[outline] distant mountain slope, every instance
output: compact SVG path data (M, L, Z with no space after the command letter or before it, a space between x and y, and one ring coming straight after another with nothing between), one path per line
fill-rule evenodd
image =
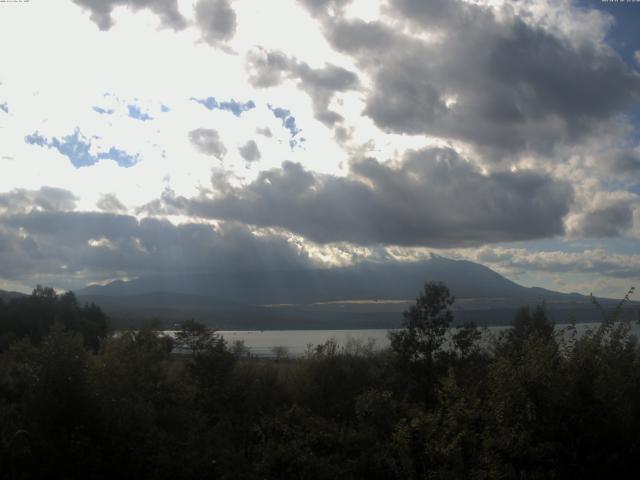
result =
M434 256L430 259L416 263L375 264L366 263L344 268L267 272L212 272L208 274L146 277L130 281L116 281L103 286L94 285L76 291L80 302L93 302L101 306L115 322L124 325L138 324L143 319L160 318L170 325L187 318L195 318L224 329L272 329L393 328L400 324L402 313L418 294L426 281L443 281L457 298L454 307L455 321L475 320L478 324L493 325L509 323L517 309L525 305L535 305L545 301L553 321L565 322L574 317L579 321L598 321L600 314L587 296L576 294L565 294L537 287L525 288L480 264ZM601 303L609 309L614 302L606 299Z
M94 285L77 291L78 296L95 295L119 296L148 294L152 292L168 292L209 297L255 305L278 304L307 304L317 302L349 300L373 300L380 299L403 300L415 298L425 281L442 281L448 285L453 294L460 298L517 298L523 300L570 298L566 294L522 287L482 265L467 261L455 260L435 256L427 261L412 263L377 264L367 263L342 268L265 272L213 272L209 274L146 277L126 282L119 280L103 286Z
M191 309L232 308L236 308L244 306L243 304L213 297L170 292L149 292L149 293L121 296L98 295L82 293L77 293L78 298L84 303L108 303L116 305L120 304L130 306L134 306L145 307L154 306L162 308L180 308L187 306Z
M20 292L10 291L0 290L0 299L1 299L6 302L14 298L20 298L26 296L26 294Z

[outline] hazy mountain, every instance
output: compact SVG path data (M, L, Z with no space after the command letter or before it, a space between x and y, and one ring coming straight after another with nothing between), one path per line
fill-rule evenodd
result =
M188 318L196 318L226 329L273 328L369 328L398 326L403 312L418 294L426 281L444 281L456 297L454 308L457 321L474 320L482 324L504 324L510 321L516 309L524 305L535 305L544 301L555 320L561 322L575 315L579 321L598 321L599 314L588 297L576 293L566 294L540 288L525 288L480 264L434 256L430 259L416 263L373 264L366 263L344 268L261 272L212 272L208 274L147 277L129 281L115 281L103 286L93 285L76 292L82 302L94 302L104 308L112 317L126 322L133 319L156 317L173 322ZM603 300L605 306L611 305L611 301Z
M261 272L212 272L208 274L147 277L129 281L115 281L103 286L94 285L77 291L77 295L99 295L118 296L147 294L154 292L169 292L210 297L254 305L277 304L307 304L317 302L352 300L405 300L415 298L425 281L442 281L448 285L453 294L460 298L499 298L542 299L571 298L568 295L536 288L524 288L482 265L467 261L455 260L434 256L424 262L384 264L365 263L345 268L296 270Z
M27 295L25 294L20 292L10 291L0 290L0 299L6 302L14 298L19 298Z

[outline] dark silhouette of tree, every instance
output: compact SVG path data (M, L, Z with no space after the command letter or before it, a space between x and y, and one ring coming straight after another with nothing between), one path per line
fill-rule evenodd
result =
M175 335L175 339L176 347L187 351L195 356L208 348L220 339L215 330L200 322L192 319L183 321Z
M238 358L215 331L195 321L184 322L178 341L191 355L176 354L173 339L153 324L107 337L96 351L86 340L90 325L100 325L101 312L94 306L80 306L71 292L60 295L41 286L31 296L0 304L0 431L0 478L144 478L180 480L198 478L245 479L352 479L557 478L633 478L640 466L640 348L629 320L604 318L601 325L585 331L569 325L564 331L555 329L543 306L518 310L511 327L497 337L480 339L480 331L472 324L450 330L452 297L445 285L428 283L404 317L403 328L390 334L391 348L381 351L340 344L333 339L307 351L306 356L279 362L263 358Z
M101 341L106 337L108 329L108 322L106 316L99 307L93 304L82 306L78 304L75 294L69 291L59 296L52 288L38 285L33 291L31 296L12 299L0 310L0 337L8 336L18 338L26 337L35 344L41 343L47 336L54 323L60 323L66 331L73 332L81 334L85 345L94 351L98 350ZM4 342L0 342L0 349Z
M465 322L462 326L458 327L452 337L452 342L454 347L460 356L461 359L464 360L478 352L479 348L479 341L481 340L482 334L481 330L478 328L474 322Z
M454 299L447 286L442 283L436 283L428 282L414 304L409 309L405 311L401 329L389 333L391 348L396 354L401 368L405 368L418 382L419 390L422 390L425 406L429 405L434 401L435 360L444 342L453 317L451 309Z
M549 319L547 314L545 304L536 306L532 313L529 307L523 307L516 312L512 325L512 328L506 331L507 341L501 345L515 355L524 347L525 343L537 340L544 342L548 342L553 338L554 330L554 325Z

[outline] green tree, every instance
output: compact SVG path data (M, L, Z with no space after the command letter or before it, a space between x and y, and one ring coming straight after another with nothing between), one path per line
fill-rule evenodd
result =
M404 317L401 329L389 333L391 348L397 356L401 368L407 369L408 373L418 379L426 407L433 402L435 375L435 362L437 354L441 352L441 348L445 341L447 332L453 319L453 315L450 309L455 299L451 294L447 286L442 283L436 283L428 282L414 304L404 312Z

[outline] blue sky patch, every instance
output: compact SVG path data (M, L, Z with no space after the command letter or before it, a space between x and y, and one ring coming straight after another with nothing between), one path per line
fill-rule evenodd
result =
M303 137L297 137L303 130L297 127L297 126L295 117L292 116L290 110L278 107L275 108L268 104L268 108L271 110L275 117L280 119L283 127L287 129L290 133L291 138L289 142L290 147L293 149L296 145L300 145L307 140Z
M129 106L128 104L128 116L137 120L144 121L149 121L153 119L154 118L141 110L138 106L134 104L130 104Z
M629 0L606 1L602 0L576 0L576 5L583 8L599 10L612 16L613 22L607 34L606 40L632 69L636 69L640 66L640 62L635 57L635 52L640 51L640 30L638 26L640 22L640 2ZM625 111L630 119L630 124L634 126L633 138L640 142L640 130L638 126L640 122L640 105L637 101Z
M96 112L101 115L111 115L115 112L114 111L113 109L105 109L101 107L97 106L93 106L92 109Z
M241 114L256 107L255 103L251 100L244 103L235 101L234 99L227 101L218 102L214 97L209 97L202 99L191 97L192 100L202 105L209 110L218 110L229 111L237 117L241 117Z
M167 105L161 104L161 112L164 113L170 112L170 108Z
M6 102L2 103L0 103L0 110L4 111L5 113L9 113L9 110L8 103Z
M139 160L139 155L134 156L129 154L125 151L114 147L111 147L108 152L104 153L98 153L98 159L103 159L114 160L119 166L127 168L134 166Z
M76 168L91 166L104 159L115 161L119 166L127 168L133 166L140 160L139 155L131 155L125 151L112 146L107 152L99 152L95 155L91 153L91 141L84 136L77 127L73 134L60 138L54 137L50 140L36 132L25 137L25 142L32 145L36 145L41 147L54 148L69 159Z
M32 145L43 146L49 146L48 143L47 139L36 131L32 134L25 137L25 142Z
M577 0L576 5L584 8L600 10L611 15L614 21L607 35L607 40L610 44L620 55L628 65L635 66L636 62L634 55L635 51L640 50L640 31L638 28L640 21L640 2L627 0L623 1L583 0Z

